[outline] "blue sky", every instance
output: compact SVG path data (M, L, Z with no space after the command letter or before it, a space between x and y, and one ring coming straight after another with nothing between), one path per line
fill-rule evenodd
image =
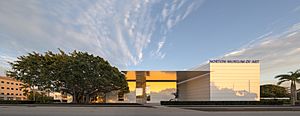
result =
M94 0L23 0L2 0L0 3L0 37L1 41L0 58L0 68L2 76L5 69L9 68L7 61L14 61L16 57L32 51L43 52L47 50L57 51L57 47L67 51L77 50L86 51L103 57L122 70L187 70L192 69L196 70L209 59L256 59L261 60L261 77L262 83L274 83L274 75L298 69L300 68L300 0L225 0L227 1L216 0L121 0L100 1Z

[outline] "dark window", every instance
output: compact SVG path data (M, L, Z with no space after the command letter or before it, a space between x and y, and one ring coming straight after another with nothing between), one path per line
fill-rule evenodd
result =
M14 90L14 88L11 88L11 90Z
M9 84L9 82L6 83Z
M17 94L16 94L17 96L19 95Z
M16 85L19 85L17 82Z
M1 95L4 95L4 93L1 93Z
M1 81L1 83L4 83L4 81Z
M11 88L6 88L9 90Z
M16 100L21 100L21 98L20 97L16 97Z
M7 95L10 95L8 92Z
M1 89L4 89L4 87L1 87Z
M14 95L12 92L11 95Z
M12 81L11 85L15 84L13 83Z
M150 98L150 96L151 95L147 94L147 101L148 101L152 100Z
M18 88L15 89L18 90Z

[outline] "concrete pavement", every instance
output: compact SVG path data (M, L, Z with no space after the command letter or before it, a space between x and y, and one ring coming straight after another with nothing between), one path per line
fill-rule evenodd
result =
M170 107L159 106L149 107L49 107L45 106L41 107L37 106L38 107L18 106L0 106L0 116L97 116L101 115L108 116L142 116L140 115L147 116L185 116L183 115L190 116L202 116L200 115L207 116L238 116L242 115L249 116L255 115L256 116L284 116L282 115L291 116L298 116L300 115L300 111L220 111L216 112L212 111L207 112L207 111L192 110L180 108Z

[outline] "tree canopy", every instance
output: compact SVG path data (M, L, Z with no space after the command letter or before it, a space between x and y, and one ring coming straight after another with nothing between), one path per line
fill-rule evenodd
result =
M261 85L260 88L260 96L262 97L273 98L288 97L289 97L288 90L287 92L286 88L276 85L268 84L266 85Z
M28 84L30 88L36 87L40 90L62 91L72 95L74 103L82 102L89 103L89 98L98 94L99 93L105 94L112 91L128 92L128 86L124 74L120 72L117 68L110 65L109 62L98 56L95 56L86 52L73 51L73 52L68 54L61 50L59 53L54 53L50 51L43 54L38 53L34 52L23 56L18 57L17 61L10 62L12 69L9 71L7 71L7 76L9 76Z

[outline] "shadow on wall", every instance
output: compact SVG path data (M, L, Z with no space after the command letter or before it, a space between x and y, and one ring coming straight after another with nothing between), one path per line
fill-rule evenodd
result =
M249 92L250 91L239 89L241 90L235 90L231 88L226 88L220 87L215 85L215 83L211 83L210 98L213 101L255 101L259 100L258 94L257 93Z
M173 93L177 92L176 91L176 89L174 88L169 88L162 90L158 92L152 92L151 90L150 95L150 101L147 102L150 103L160 103L160 101L169 101L170 99L174 99L175 97Z

